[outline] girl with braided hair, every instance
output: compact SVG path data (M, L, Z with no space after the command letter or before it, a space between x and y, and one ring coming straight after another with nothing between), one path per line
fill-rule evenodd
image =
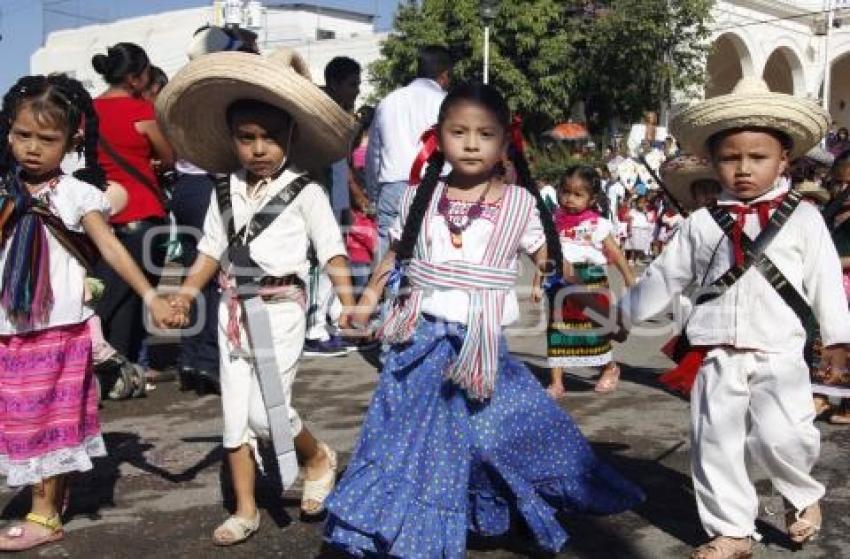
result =
M164 324L174 318L169 304L156 293L106 223L110 205L103 191L107 184L97 161L97 119L90 97L80 83L63 75L22 77L4 97L0 119L0 309L0 474L6 475L10 486L32 485L32 508L25 520L0 532L0 551L20 551L63 538L60 514L66 497L68 473L92 469L91 458L106 455L97 416L97 396L92 371L92 340L88 321L93 312L84 305L84 276L99 255L146 300L156 324ZM65 154L80 147L86 164L73 176L63 175L60 164Z
M387 283L400 291L382 327L383 340L391 346L353 456L328 505L327 540L353 554L401 557L465 557L467 531L487 536L507 533L512 518L520 517L530 529L540 547L555 553L568 539L555 514L559 509L611 515L630 508L642 500L643 492L598 459L570 417L556 405L524 365L509 354L501 328L519 317L519 308L513 287L517 278L518 254L527 253L541 270L563 272L561 250L552 220L529 174L518 129L501 94L491 86L473 83L456 86L442 102L437 125L423 136L424 148L417 161L429 163L421 184L407 189L396 225L390 233L396 242L377 268L360 301L354 322L366 323ZM507 150L521 184L505 184L500 161ZM451 163L451 174L440 178L444 162ZM411 183L420 177L415 164Z
M547 332L547 352L552 381L547 391L555 400L565 395L563 376L566 368L597 367L600 375L594 389L598 393L610 393L617 389L621 370L613 358L611 339L597 328L584 309L585 298L596 298L598 306L607 307L609 295L606 266L609 262L618 269L628 287L635 283L635 277L616 241L613 223L604 217L608 212L608 199L602 188L600 176L592 166L579 165L568 168L558 187L558 206L553 215L564 258L572 264L575 275L582 285L582 293L574 293L564 296L557 283L548 282L544 288L541 275L537 273L533 286L533 301L540 302L545 292L549 301L549 316Z

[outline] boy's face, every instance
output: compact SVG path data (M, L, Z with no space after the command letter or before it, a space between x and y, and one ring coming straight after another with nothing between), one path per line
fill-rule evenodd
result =
M284 162L291 142L292 132L292 121L288 118L282 118L282 113L275 110L254 110L245 112L237 112L232 116L230 126L234 150L241 166L255 179L264 179L272 176L280 169Z
M712 155L713 166L723 188L738 199L749 200L756 198L771 190L777 178L786 170L789 158L788 153L779 140L770 134L758 131L741 131L730 134L720 141Z

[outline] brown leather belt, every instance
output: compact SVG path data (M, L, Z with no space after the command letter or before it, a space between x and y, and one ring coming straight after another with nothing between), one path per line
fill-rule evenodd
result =
M259 279L259 283L260 287L269 287L267 288L279 287L303 284L302 280L295 274L278 277L272 276L265 276Z

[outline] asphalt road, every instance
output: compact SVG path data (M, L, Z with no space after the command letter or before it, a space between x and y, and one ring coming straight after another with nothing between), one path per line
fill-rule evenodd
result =
M221 428L219 398L181 393L174 382L161 384L144 399L103 404L102 421L109 457L98 460L94 470L76 477L66 521L65 541L38 549L31 557L283 557L295 559L336 556L321 544L321 524L303 523L297 518L299 487L282 495L271 483L261 480L258 490L263 517L261 531L244 545L227 549L214 548L209 537L213 528L227 516L223 503ZM594 445L596 451L645 488L649 500L635 511L606 518L569 517L563 520L572 538L559 558L652 558L683 557L704 539L696 513L688 471L687 402L658 388L654 377L669 364L657 351L663 337L635 337L616 350L625 372L619 389L611 395L594 394L592 372L568 375L568 395L562 402ZM367 355L353 354L339 359L304 359L295 388L296 405L312 430L341 452L343 466L347 460L376 380L376 371ZM824 450L815 475L829 486L824 504L825 526L818 541L795 555L795 559L850 557L850 488L846 449L850 448L850 429L821 424ZM781 500L764 480L758 483L762 504L760 526L766 541L757 548L756 557L790 557L789 543L782 530ZM529 309L524 326L509 337L512 350L543 378L544 339L539 330L539 315ZM493 559L541 556L519 538L470 542L469 557ZM26 513L28 492L3 489L0 493L1 520L5 523Z

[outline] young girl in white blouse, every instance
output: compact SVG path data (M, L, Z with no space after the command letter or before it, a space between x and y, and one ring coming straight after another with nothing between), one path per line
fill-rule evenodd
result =
M400 291L381 331L391 346L352 459L330 500L326 539L356 555L459 559L466 556L467 531L490 535L507 533L513 518L522 518L541 548L555 553L568 537L554 514L559 509L610 514L634 506L642 497L641 491L598 460L570 417L550 399L528 369L508 352L501 327L519 318L514 288L519 253L528 253L539 267L545 265L548 250L560 271L560 248L550 216L530 175L519 144L511 145L510 111L500 93L488 85L466 84L451 90L442 104L437 126L424 136L428 167L420 186L407 189L396 228L396 242L375 271L354 318L365 325L387 281ZM500 160L508 150L521 184L504 183ZM440 179L444 162L451 163L452 173Z
M551 370L551 383L547 390L553 398L561 398L565 393L563 379L565 368L596 367L600 374L594 390L600 394L615 391L619 382L620 370L613 358L611 341L606 332L600 332L584 311L584 296L594 297L600 306L605 307L609 304L608 276L606 267L610 262L621 273L627 287L635 283L634 275L617 243L612 222L601 215L599 210L607 205L607 197L602 189L599 174L590 166L576 166L567 170L557 192L559 205L554 214L555 227L559 237L564 259L569 262L585 290L581 297L561 296L562 291L555 285L545 290L549 297L549 316L547 332L547 348L548 364ZM541 274L537 274L534 281L533 299L540 302L543 290Z
M691 457L693 481L700 519L711 540L692 552L695 559L751 557L759 500L747 470L747 456L763 468L785 500L789 538L800 545L814 538L821 526L820 500L825 488L810 475L819 452L819 433L812 423L815 416L808 371L803 355L806 332L801 318L811 311L818 322L825 346L822 367L844 369L845 347L850 340L850 324L837 253L818 210L785 187L781 180L789 161L804 154L822 138L829 122L824 110L810 101L770 92L763 80L744 78L733 93L699 103L673 118L674 133L691 153L709 157L723 190L715 209L701 209L693 213L620 305L624 325L645 320L663 311L671 300L688 287L699 287L686 330L691 347L684 359L696 358L695 377L675 379L691 396ZM763 238L762 231L778 231L773 238Z
M80 83L63 75L22 77L4 96L0 124L0 307L0 470L12 487L31 485L32 507L23 522L17 522L0 532L0 551L23 551L64 538L61 514L68 501L68 474L93 468L92 459L106 454L98 417L98 399L92 366L92 309L84 305L85 276L100 256L144 299L158 325L173 315L166 300L156 296L152 287L108 226L109 203L103 191L107 181L96 159L98 121L89 95ZM85 157L85 165L72 176L63 174L60 165L66 154L80 147Z

